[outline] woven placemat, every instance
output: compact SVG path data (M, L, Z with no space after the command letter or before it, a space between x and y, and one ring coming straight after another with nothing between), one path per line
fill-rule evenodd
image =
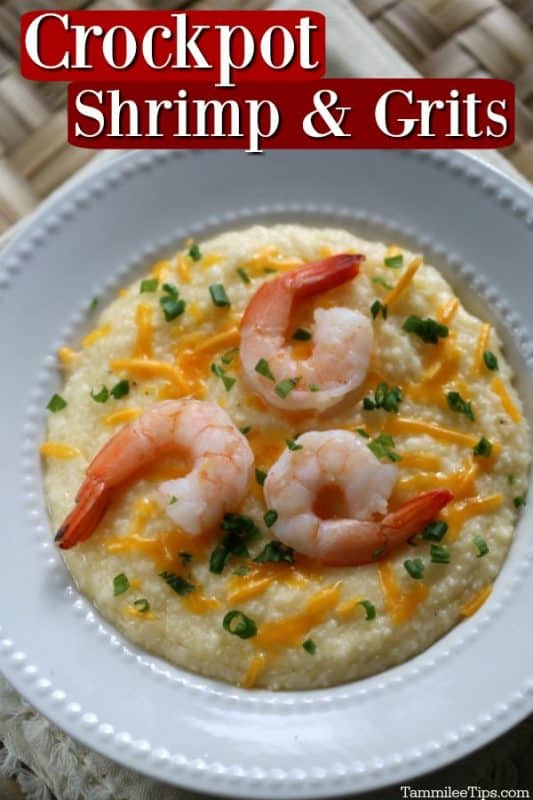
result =
M353 4L415 69L425 76L478 77L499 77L514 81L517 89L517 142L505 154L529 180L533 180L533 0L392 0L353 0ZM0 234L31 211L39 202L91 159L94 151L70 147L66 141L65 84L28 82L19 75L18 60L19 18L24 11L42 7L40 0L7 0L0 3ZM60 3L61 8L108 9L174 8L261 8L269 5L267 0L137 0L68 0Z

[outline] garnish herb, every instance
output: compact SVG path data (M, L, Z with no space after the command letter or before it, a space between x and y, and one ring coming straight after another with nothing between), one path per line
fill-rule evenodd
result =
M372 278L372 283L376 284L381 286L387 290L392 290L393 286L388 283L380 276L376 276Z
M378 559L383 555L385 551L385 547L381 546L372 551L371 556L372 560L376 560Z
M448 327L430 318L424 320L417 316L412 315L408 317L402 325L402 329L407 332L416 334L426 343L437 343L439 339L448 337L449 332Z
M264 274L273 274L277 273L278 270L274 268L270 267L265 267L263 270Z
M483 354L483 358L486 368L491 371L496 371L499 367L497 358L492 351L485 351Z
M311 332L305 329L301 328L297 328L292 335L293 340L303 341L307 341L311 340L312 336Z
M446 393L449 408L455 412L464 414L469 419L474 422L475 416L470 401L465 401L458 392L453 391Z
M124 379L116 384L110 391L110 393L115 399L119 399L129 394L130 390L130 385L128 380Z
M159 282L158 278L149 278L141 281L140 286L140 293L148 293L155 292L159 286Z
M414 559L408 559L404 562L404 566L406 570L410 577L416 580L422 579L424 572L424 562L419 557Z
M387 267L395 269L401 268L403 265L403 254L399 254L394 256L384 258L384 263Z
M114 577L113 582L113 592L114 596L120 595L126 592L129 588L129 581L125 573L120 573Z
M274 509L270 509L263 515L264 522L267 528L272 527L278 519L278 513Z
M177 501L177 497L173 495L172 495L169 501L168 505L172 505L176 503Z
M194 243L190 248L188 254L190 258L194 261L198 261L202 259L202 254L200 248L198 244Z
M180 552L179 553L179 557L182 564L184 566L188 565L191 561L193 557L191 553L184 551Z
M91 389L91 398L96 402L100 403L104 403L108 401L109 397L109 391L106 386L102 385L102 388L96 393Z
M236 378L231 377L227 376L224 369L218 365L213 363L211 366L211 370L215 376L221 379L225 388L228 393L236 382Z
M303 446L296 443L296 441L292 439L287 439L286 442L288 449L292 451L296 451L304 448L303 447Z
M143 598L138 598L140 599L135 600L133 604L136 610L142 613L147 613L150 609L150 604L147 599Z
M89 313L93 313L97 306L98 306L99 300L96 296L91 301L89 307Z
M255 371L262 375L263 377L267 378L272 381L275 381L275 378L271 371L268 363L265 359L261 358L257 363L255 367Z
M252 560L257 563L269 563L267 562L279 563L284 562L290 564L294 564L294 550L290 547L277 540L272 540L266 544L262 551Z
M267 473L257 468L255 470L255 478L258 485L263 486L267 476Z
M243 639L251 638L257 634L257 626L255 622L241 611L239 610L231 610L223 617L223 628L229 633Z
M260 532L255 523L251 518L243 515L235 514L226 514L222 523L221 528L226 532L225 535L212 551L210 559L210 571L216 574L221 574L224 568L232 556L247 558L250 556L247 545L252 541L260 536Z
M451 558L449 549L446 546L438 544L432 544L430 548L430 555L432 563L449 564Z
M288 395L296 386L300 380L300 378L289 378L283 380L276 384L275 389L276 394L281 398L285 399Z
M387 319L388 314L388 310L387 305L382 303L381 301L376 299L373 303L370 308L371 314L373 319L376 319L380 312L383 318L383 319Z
M221 357L221 361L226 365L228 365L232 362L234 357L238 351L238 347L233 347L225 352Z
M365 609L366 613L365 619L368 621L375 619L376 615L376 610L374 606L371 602L367 600L363 600L358 603Z
M473 451L474 455L478 456L489 457L492 452L492 443L483 435L475 446L474 445Z
M220 307L229 307L231 304L224 287L222 284L215 284L208 287L213 302L215 306Z
M179 292L176 287L171 284L165 283L162 288L164 293L159 302L167 322L171 322L179 316L185 311L186 305L185 301L183 299L179 299Z
M357 428L356 431L361 437L368 439L370 438L370 435L362 428Z
M309 385L309 390L312 392L316 392L320 391L320 386L316 384L312 383L310 384Z
M509 485L513 485L515 482L515 478L514 474L511 474L507 476L507 481Z
M252 281L251 280L249 276L245 270L241 267L238 267L236 271L239 276L243 282L243 283L248 284Z
M520 495L514 498L513 501L514 505L517 509L522 507L526 505L526 494L525 492Z
M443 521L435 521L428 524L423 530L422 535L422 539L436 542L440 542L444 537L448 530L448 524Z
M317 647L315 642L311 639L308 639L303 642L302 646L304 650L311 655L314 655L316 651Z
M192 592L196 587L184 578L183 577L171 572L164 571L159 574L171 589L179 595L184 596Z
M244 426L238 430L244 435L246 435L252 430L252 426Z
M477 554L477 558L480 558L484 556L489 552L489 548L484 538L478 535L474 537L474 543L476 547L478 552Z
M370 442L367 446L378 459L382 459L386 458L394 462L401 460L401 456L393 450L395 445L392 437L388 434L382 433Z
M55 413L63 409L67 406L67 401L65 401L63 397L56 393L51 398L47 405L47 409L53 413Z
M243 565L238 567L234 570L232 574L240 576L244 576L250 572L250 568L245 565Z
M398 386L391 386L390 389L386 382L380 382L376 388L373 399L366 397L363 401L363 408L367 410L382 409L388 412L397 412L399 409L399 405L403 398L401 390Z

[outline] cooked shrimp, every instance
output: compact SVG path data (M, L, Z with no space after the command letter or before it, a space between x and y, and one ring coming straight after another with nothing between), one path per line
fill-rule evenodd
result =
M246 494L253 462L253 454L245 437L238 430L224 410L214 403L187 399L164 401L155 405L109 440L90 463L84 480L76 498L77 504L58 531L56 538L61 548L66 549L90 537L103 517L118 489L139 475L154 462L174 453L186 456L192 463L192 469L185 477L160 483L159 489L162 502L169 517L187 534L196 535L217 524L225 513L238 508Z
M342 254L309 264L264 283L250 300L243 316L240 328L241 340L240 349L241 361L247 378L252 387L272 405L286 409L324 409L340 401L346 394L360 385L367 373L373 342L373 330L369 319L358 311L340 307L315 310L312 337L312 353L307 360L297 360L292 357L286 341L293 305L303 298L320 293L346 283L357 275L363 255ZM276 384L285 379L298 379L296 387L282 398L276 391ZM266 362L271 374L270 379L255 368L262 362Z
M410 500L392 512L387 513L388 499L397 478L397 467L379 461L360 438L342 429L322 432L307 432L296 440L302 449L285 451L271 468L264 483L264 493L269 508L276 510L278 515L273 531L280 540L301 553L330 565L361 565L387 554L434 519L437 514L454 496L446 489L429 491ZM328 497L335 496L335 507L324 510L328 505ZM377 522L375 515L385 515Z

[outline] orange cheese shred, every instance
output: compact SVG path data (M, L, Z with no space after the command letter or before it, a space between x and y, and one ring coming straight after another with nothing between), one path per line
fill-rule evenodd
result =
M94 329L85 336L82 340L81 344L84 349L89 347L97 341L106 336L111 332L112 328L111 323L106 323L101 326Z
M461 616L468 617L472 615L479 610L489 597L492 591L492 585L488 584L479 591L466 603L459 609Z
M59 349L58 354L59 360L63 366L67 366L73 363L76 359L78 354L73 350L68 347L64 346Z
M487 323L482 323L480 329L475 351L472 368L472 373L474 376L479 374L483 365L483 354L488 348L488 344L490 336L491 326Z
M426 598L429 591L427 585L421 581L413 581L413 584L409 591L403 591L398 584L395 574L393 565L389 562L383 562L379 568L379 576L387 610L395 624L402 624L412 617L418 607Z
M406 433L415 433L426 434L437 440L466 446L467 447L474 447L478 440L478 437L453 429L449 429L438 425L434 423L402 417L396 417L386 423L386 431L392 435Z
M177 256L177 269L180 280L184 283L189 283L191 278L190 267L190 261L187 256L181 254Z
M346 620L352 617L355 611L360 607L360 603L365 599L361 596L356 596L343 601L339 604L335 610L335 612L342 620ZM361 609L363 614L365 612Z
M204 596L200 590L197 587L194 591L182 597L184 607L193 614L201 615L220 608L221 604L217 598Z
M259 627L257 635L253 639L254 645L260 648L293 647L301 645L302 641L311 629L322 623L338 604L342 585L342 580L320 590L308 599L302 612L280 620L262 623Z
M153 309L151 305L141 303L137 305L135 318L137 329L137 336L134 354L135 357L142 357L151 358L153 351L153 330L152 323Z
M438 321L445 325L449 325L453 319L459 307L459 299L456 297L452 297L447 303L443 304L443 306L438 310L437 315Z
M423 258L417 257L412 260L409 264L392 290L386 295L384 303L389 309L399 298L404 292L420 267L423 263Z
M502 495L498 493L481 498L480 496L468 497L458 502L451 502L441 513L442 517L449 524L448 539L452 541L457 538L461 528L465 521L473 517L489 513L499 508L502 504L504 499Z
M137 408L126 408L115 412L105 417L102 421L103 425L110 427L131 422L142 414L142 410Z
M150 611L142 612L136 608L132 605L125 605L121 610L124 615L140 620L151 621L155 620L156 616Z
M189 390L189 386L182 372L177 366L170 363L152 359L134 358L127 359L114 359L110 361L110 367L113 371L126 372L133 378L143 379L150 378L162 378L167 380L175 385L185 393Z
M62 459L68 459L75 458L81 455L81 451L78 449L65 444L49 441L47 441L40 445L40 452L41 456Z
M266 665L267 659L265 653L258 653L253 656L244 675L239 684L243 688L251 688L255 685L258 678Z
M517 423L521 421L522 417L520 411L511 399L503 382L499 376L495 376L491 382L491 388L499 398L504 409L513 422Z

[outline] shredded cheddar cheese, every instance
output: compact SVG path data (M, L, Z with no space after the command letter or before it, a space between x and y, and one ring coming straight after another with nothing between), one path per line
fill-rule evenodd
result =
M102 338L106 336L111 332L112 328L111 323L106 323L101 326L94 329L85 336L82 340L81 344L84 349L89 347Z
M252 688L256 683L258 677L265 667L267 659L265 653L259 653L253 656L244 675L239 684L242 688Z
M156 277L161 280L163 272L169 269L169 260L160 260L155 262L152 268L151 273Z
M479 374L483 366L483 354L488 348L488 344L491 330L491 326L487 323L482 323L480 329L475 351L472 368L472 373L474 376Z
M502 380L498 375L491 380L491 388L500 399L502 406L513 422L517 423L521 421L522 417L519 410L510 397Z
M402 468L410 468L428 470L435 472L441 467L441 461L439 457L429 453L417 452L412 452L410 453L402 453L399 465Z
M338 604L342 585L342 580L320 590L308 599L302 612L286 618L270 622L264 622L259 626L257 635L253 638L253 643L260 648L293 647L300 645L310 630L323 622L330 611L334 610Z
M40 445L40 452L41 456L62 459L69 459L77 457L81 455L80 449L64 444L51 441L47 441Z
M127 408L111 413L102 420L102 424L109 427L130 422L142 414L142 410L137 408Z
M440 308L437 313L437 318L440 323L447 325L451 323L459 307L459 300L457 297L453 297Z
M335 610L335 612L341 619L346 620L352 617L355 611L356 610L361 608L360 603L364 598L361 596L356 596L343 601L339 604Z
M134 354L135 357L142 357L151 358L153 351L153 341L152 343L153 333L152 323L153 309L151 305L141 303L137 305L135 318L137 329L137 336Z
M504 498L499 493L483 497L475 496L451 503L440 513L449 525L448 538L452 540L456 539L464 522L473 517L490 513L501 506Z
M140 620L151 621L155 620L156 616L150 611L141 612L141 611L131 605L125 605L121 610L124 615Z
M392 305L396 302L406 289L423 262L422 258L418 257L411 261L392 290L386 295L384 303L390 309Z
M469 617L479 610L489 597L492 591L492 585L488 584L480 590L466 603L459 609L461 616L465 617Z
M59 349L58 354L59 359L62 365L67 366L73 363L76 359L77 353L69 347L64 346Z
M151 359L143 359L131 358L129 359L112 359L110 362L110 367L113 371L126 372L133 378L145 379L146 378L164 378L174 384L185 393L189 390L189 386L181 371L177 366L170 363Z
M221 254L216 252L212 252L207 254L203 256L200 263L202 267L207 268L215 264L220 262L223 258Z
M389 562L383 562L379 568L379 576L387 610L395 624L402 624L412 617L418 607L426 598L429 592L427 585L421 581L413 581L409 591L403 591L400 587L396 578L393 565Z
M187 306L187 311L194 321L198 324L202 323L205 319L205 312L197 303L193 302L189 302Z
M196 615L202 615L211 611L217 610L221 605L220 601L214 597L205 597L197 587L193 592L182 597L183 604L187 610Z
M223 349L228 349L235 346L238 346L240 339L238 327L231 327L229 329L213 335L197 345L195 349L197 353L208 352L212 353L217 352Z
M470 435L457 430L445 428L434 423L402 417L395 417L386 423L386 431L392 435L407 433L415 433L426 434L437 440L463 445L470 448L474 447L478 440L476 436Z
M177 267L178 275L180 279L183 283L189 283L191 278L190 267L190 261L187 257L182 254L177 256Z

